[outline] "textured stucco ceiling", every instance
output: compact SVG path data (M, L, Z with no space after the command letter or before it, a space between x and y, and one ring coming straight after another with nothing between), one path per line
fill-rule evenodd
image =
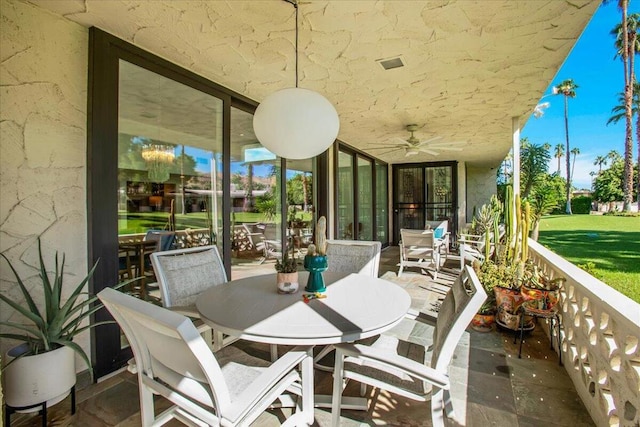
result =
M512 116L520 117L524 123L598 6L599 1L577 0L392 1L348 0L320 1L300 1L300 86L318 91L334 103L341 119L339 139L391 163L458 159L478 165L497 165L509 149L512 136ZM283 0L239 1L165 1L35 0L29 2L86 26L96 26L257 101L276 90L294 85L294 8ZM396 144L395 138L409 137L404 126L411 123L420 125L415 137L422 140L437 136L441 138L438 142L465 141L463 152L443 152L437 157L427 154L405 157L402 150L378 156L379 150L368 150L375 144ZM406 66L385 71L376 60L401 56Z

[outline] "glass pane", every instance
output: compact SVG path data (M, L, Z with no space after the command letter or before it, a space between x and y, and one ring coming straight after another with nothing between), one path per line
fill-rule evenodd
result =
M353 239L354 206L353 195L354 182L353 177L353 156L349 154L340 151L338 155L338 189L337 193L338 209L338 222L337 239Z
M375 239L384 243L388 242L388 225L389 221L388 210L388 191L387 166L382 164L376 164L376 225L377 227Z
M453 219L452 188L452 168L448 166L442 167L432 167L426 169L426 174L427 184L426 193L427 207L426 212L427 220L449 220L451 225Z
M280 180L281 160L261 145L255 136L252 123L253 115L236 108L231 108L231 209L232 263L231 278L235 279L250 276L273 273L275 260L281 257L282 250Z
M148 255L155 250L167 250L173 248L219 243L222 220L222 179L221 170L223 102L219 99L122 60L119 64L118 167L118 232L120 244L120 278L142 277L139 283L127 290L142 297L157 300L158 294L146 289L146 281L155 281Z
M373 240L373 214L372 179L373 174L371 161L360 157L357 158L358 169L358 211L359 215L358 232L357 236L358 240Z
M301 259L306 253L306 249L309 244L313 242L313 231L315 222L314 211L314 196L313 191L314 185L314 178L313 167L316 162L312 159L304 159L300 160L287 160L287 169L286 173L287 181L287 208L288 212L287 225L288 230L294 250L294 254Z
M397 194L398 200L397 208L398 212L398 219L397 223L399 228L420 229L424 228L423 202L424 200L422 168L409 168L403 168L398 170L398 190Z

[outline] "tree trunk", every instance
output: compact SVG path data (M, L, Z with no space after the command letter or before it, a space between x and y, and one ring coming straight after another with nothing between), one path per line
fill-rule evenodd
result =
M636 138L638 146L638 174L636 184L637 202L638 212L640 212L640 107L636 114Z
M570 165L570 148L569 139L568 116L568 95L564 94L565 108L565 112L564 116L565 122L566 152L566 203L566 207L565 212L570 215L572 214L571 205L571 188Z
M536 220L533 224L533 228L532 229L530 238L535 241L539 240L538 239L539 234L539 230L540 220Z
M620 0L620 7L622 10L622 31L623 43L622 56L624 73L625 120L626 124L625 141L624 166L624 182L623 189L624 193L623 202L623 211L630 212L632 200L633 182L633 162L632 111L632 101L633 91L632 84L633 78L631 74L629 40L627 16L628 0Z

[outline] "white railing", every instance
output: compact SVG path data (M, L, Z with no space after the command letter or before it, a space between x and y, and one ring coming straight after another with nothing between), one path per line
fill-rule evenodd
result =
M536 242L530 239L530 258L553 277L567 278L560 296L562 333L562 359L577 391L597 426L639 426L640 420L640 305Z

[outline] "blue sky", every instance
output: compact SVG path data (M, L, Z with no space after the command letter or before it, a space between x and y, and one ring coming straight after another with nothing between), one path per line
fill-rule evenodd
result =
M621 14L617 7L617 1L611 1L604 5L600 6L589 24L554 79L550 83L541 102L550 102L550 107L545 110L544 116L536 119L532 114L520 133L522 137L527 137L532 142L539 144L547 142L553 147L559 143L565 144L564 119L564 104L562 96L545 96L552 93L552 87L564 80L570 78L579 86L576 97L569 100L569 139L571 148L577 147L581 152L577 157L573 180L575 188L591 188L591 178L589 172L599 169L593 163L596 156L605 154L614 149L623 155L624 151L624 119L615 125L605 125L611 114L611 110L617 103L618 94L623 90L623 71L621 59L615 59L614 38L609 34L611 30L621 19ZM640 13L638 1L630 1L629 13ZM553 158L550 164L550 172L557 171L557 159ZM565 176L564 157L562 162L561 175Z

